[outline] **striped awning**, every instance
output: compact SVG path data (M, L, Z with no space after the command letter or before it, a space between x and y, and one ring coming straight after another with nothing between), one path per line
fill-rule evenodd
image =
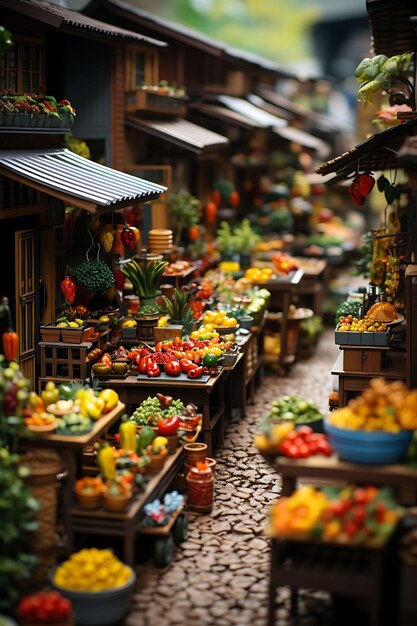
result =
M67 149L51 149L53 150L0 151L0 174L52 196L94 213L102 213L125 207L137 202L147 202L157 198L166 191L166 187L142 179L94 162L75 154Z
M229 143L228 139L222 135L216 133L198 125L183 119L142 119L131 116L126 118L126 125L148 133L197 154L205 154L211 151L227 147Z

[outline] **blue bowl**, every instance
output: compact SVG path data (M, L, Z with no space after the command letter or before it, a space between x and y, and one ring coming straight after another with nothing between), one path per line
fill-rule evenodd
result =
M340 459L356 463L378 465L396 463L402 461L405 457L413 435L413 430L404 430L397 433L375 432L371 432L360 430L351 430L339 428L329 423L328 418L324 422L324 429L329 438L331 444Z
M105 626L119 622L124 618L130 607L136 580L136 575L133 569L131 569L131 576L125 585L116 588L94 592L86 592L66 590L55 584L53 581L54 574L57 566L49 572L49 580L52 587L58 591L65 597L71 601L75 615L75 619L77 626Z

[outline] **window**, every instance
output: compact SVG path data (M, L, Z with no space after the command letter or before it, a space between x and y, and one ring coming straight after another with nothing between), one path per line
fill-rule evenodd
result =
M43 68L42 57L42 46L41 41L30 39L14 37L14 45L8 48L3 54L0 59L0 89L11 89L19 93L39 93L42 89Z
M126 78L126 91L134 91L144 85L154 85L158 84L158 59L157 54L153 51L141 48L136 48L130 47L127 51Z

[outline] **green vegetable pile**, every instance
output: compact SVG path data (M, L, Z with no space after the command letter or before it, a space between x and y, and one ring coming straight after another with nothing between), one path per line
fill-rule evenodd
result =
M101 294L114 286L114 277L112 272L105 262L98 260L85 260L75 270L77 281L80 286L88 292L92 294Z
M159 400L155 397L147 397L134 412L129 419L139 425L152 425L156 426L157 422L158 416L165 417L178 416L184 414L185 407L182 401L174 399L167 409L162 408Z
M141 306L138 311L139 316L140 315L153 315L159 313L159 308L155 305L146 304L146 305Z
M296 395L290 396L283 396L272 403L273 408L269 414L268 419L273 422L284 421L294 421L295 424L303 424L312 422L323 418L323 416L314 403Z
M359 313L360 308L362 304L362 300L356 299L349 299L342 303L339 307L336 312L336 316L335 323L338 324L340 316L346 317L351 314L353 317L357 317Z

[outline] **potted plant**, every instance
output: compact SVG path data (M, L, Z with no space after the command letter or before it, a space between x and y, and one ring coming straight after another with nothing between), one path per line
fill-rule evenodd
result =
M141 306L142 307L148 304L155 304L155 299L167 263L163 261L158 261L154 260L150 261L146 260L142 263L133 260L125 264L121 270L124 275L129 279L133 287L135 294L139 297Z
M261 238L259 234L252 228L249 219L245 218L242 222L235 227L234 232L234 240L236 249L240 256L241 266L246 267L250 266L251 260L251 253L255 246L260 242Z
M177 247L180 243L183 230L199 224L201 215L201 203L199 199L189 193L180 193L171 195L168 202L170 213L176 226L175 237L174 242Z
M216 233L216 238L217 246L221 254L222 260L236 260L237 250L236 242L236 238L233 232L232 228L229 223L225 221L221 221L219 228Z

